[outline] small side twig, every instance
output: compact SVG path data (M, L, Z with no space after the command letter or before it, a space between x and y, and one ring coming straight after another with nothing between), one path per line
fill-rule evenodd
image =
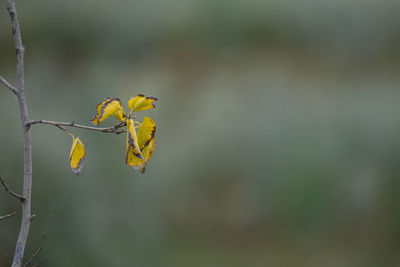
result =
M22 202L26 201L24 200L26 199L22 196L10 190L3 179L2 178L0 175L0 181L3 186L4 190L14 197L18 199Z
M18 94L18 92L17 88L16 88L13 86L5 79L1 76L0 77L0 82L2 83L16 95Z
M53 215L52 217L52 214L49 218L48 224L45 232L42 232L42 239L39 248L35 251L31 257L24 265L24 267L27 267L38 254L40 253L44 246L44 244L48 234L48 231L52 222ZM42 262L43 261L39 261L38 263L33 266L39 266Z
M46 124L55 126L61 129L62 130L66 131L66 130L63 126L79 128L88 130L99 131L105 133L112 133L119 134L127 131L124 130L119 130L127 124L121 123L116 125L112 127L105 128L101 128L93 127L77 124L74 121L70 122L60 122L44 120L31 120L25 125L28 129L31 125L38 124Z
M13 216L17 214L16 210L15 212L12 212L12 213L1 216L0 215L0 220L2 220Z

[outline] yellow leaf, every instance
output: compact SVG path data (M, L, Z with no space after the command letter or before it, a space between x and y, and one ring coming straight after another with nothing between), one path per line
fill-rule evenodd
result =
M137 140L137 145L140 149L140 155L132 149L128 140L127 149L126 163L130 166L140 170L143 174L145 172L146 166L149 160L152 156L154 152L155 146L155 136L156 126L153 120L148 117L144 117L144 121L140 125L138 128ZM130 128L133 124L133 120L127 120L128 129L128 133L131 131ZM134 133L136 133L135 129L133 128Z
M141 159L134 155L133 153L127 154L127 161L128 165L144 173L147 165L154 152L156 142L156 138L153 138L146 147L142 150L141 151L143 158L144 159Z
M128 119L127 122L127 130L128 128L127 137L127 143L126 162L127 164L132 167L137 167L141 164L143 164L139 162L143 161L143 157L141 151L140 151L137 137L133 119Z
M158 98L151 96L148 97L142 94L139 94L135 97L131 98L128 102L128 106L133 112L136 111L141 111L151 109L155 107L156 106L152 103L158 100L156 99Z
M121 105L121 109L116 111L113 115L121 122L123 122L124 121L126 117L124 112L122 108L122 107Z
M155 148L156 140L155 136L154 138L152 138L148 144L148 145L145 146L142 151L142 154L144 158L144 160L142 164L140 169L142 173L144 173L146 168L146 166L148 162L152 156L154 152Z
M84 146L81 140L77 137L76 138L71 134L73 141L70 153L69 159L70 163L70 166L75 175L79 175L79 174L82 170L84 164L85 158L86 155Z
M138 144L142 154L143 159L135 158L133 160L134 163L132 167L136 169L140 169L142 173L144 173L148 162L152 156L154 152L156 141L155 136L156 126L153 120L148 117L144 117L144 121L142 122L138 128Z
M124 121L125 117L125 114L122 107L120 100L117 98L107 98L102 102L97 105L97 112L95 116L91 119L91 121L94 125L98 126L106 119L112 115L114 115L120 122Z
M156 126L154 121L150 118L145 116L143 122L144 123L141 123L138 129L138 138L139 148L142 149L149 144L150 141L154 138L156 130Z

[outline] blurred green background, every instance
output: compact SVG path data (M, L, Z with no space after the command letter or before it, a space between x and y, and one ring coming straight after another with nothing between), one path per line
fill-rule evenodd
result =
M157 108L137 115L153 117L157 124L157 148L144 176L124 164L126 136L71 129L84 142L87 152L86 164L81 175L75 176L68 167L71 138L54 126L33 125L33 213L37 215L32 224L26 252L26 259L38 248L50 214L54 216L44 248L36 260L44 260L43 266L216 266L305 266L400 266L400 216L398 205L400 198L400 68L399 1L363 0L316 1L272 0L224 0L118 1L90 0L82 1L17 1L26 53L26 92L30 118L77 122L88 125L98 103L106 97L119 97L126 108L129 97L142 93L158 97ZM1 85L0 94L0 174L16 192L21 192L23 157L22 138L18 106L12 93ZM0 222L0 266L10 266L20 223L20 204L1 190L0 195L0 216L18 210L18 215ZM0 1L0 74L13 83L15 79L15 53L5 1ZM103 124L111 126L117 121L110 119Z

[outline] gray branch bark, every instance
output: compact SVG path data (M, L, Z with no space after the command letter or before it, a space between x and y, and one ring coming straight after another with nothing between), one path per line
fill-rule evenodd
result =
M63 127L59 127L61 126L65 126L79 128L89 130L97 131L105 133L112 133L119 134L127 131L120 129L121 128L127 125L126 124L125 122L118 124L112 127L104 128L93 127L82 125L77 124L73 121L74 122L60 122L44 120L32 120L28 122L26 126L29 127L32 125L37 124L46 124L56 126L60 128L65 131L67 130Z
M24 167L23 190L23 194L24 201L21 202L22 206L22 216L19 234L16 245L12 266L14 267L18 267L22 266L23 258L31 221L31 203L32 181L32 176L31 135L30 128L25 126L29 121L27 105L24 90L24 47L22 43L20 27L15 5L15 0L7 0L7 9L10 16L17 60L16 65L17 81L15 91L6 83L6 86L16 94L18 100L22 125L24 144ZM4 79L1 81L4 83Z

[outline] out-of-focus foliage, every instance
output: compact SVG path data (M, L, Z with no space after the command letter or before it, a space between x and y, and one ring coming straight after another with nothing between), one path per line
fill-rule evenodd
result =
M38 246L49 216L54 216L45 247L38 258L46 260L44 266L287 266L394 266L399 264L400 139L399 16L400 1L361 0L345 1L236 0L140 1L121 0L53 1L36 0L17 2L26 52L26 91L31 119L43 119L89 123L95 105L103 99L94 96L115 96L123 100L140 93L159 97L157 109L141 112L157 121L157 147L150 167L144 175L124 167L125 136L113 136L73 129L73 133L85 140L86 167L78 177L72 174L67 163L70 138L53 126L33 125L33 213L37 215L32 225L26 255L30 255ZM13 95L4 87L0 91L0 174L15 191L20 191L22 178L22 146L18 108ZM14 77L15 55L8 16L2 0L0 11L0 73L12 82ZM0 222L0 267L10 264L19 227L19 216ZM0 191L0 215L19 210L19 203Z

